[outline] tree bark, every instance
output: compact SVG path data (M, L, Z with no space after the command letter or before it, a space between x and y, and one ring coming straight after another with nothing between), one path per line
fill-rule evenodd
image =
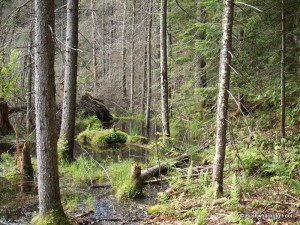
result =
M281 24L282 30L281 57L281 134L282 138L284 138L286 134L285 131L285 65L286 45L286 38L285 19L285 0L282 0L281 3L281 13L282 19Z
M148 29L149 29L147 25L148 25L148 16L146 20L145 18L145 35L144 52L143 69L143 75L142 84L143 82L142 88L141 95L142 93L141 102L141 111L144 112L145 112L145 101L147 85L147 57L148 51L147 53L148 39Z
M207 85L206 72L204 68L205 68L206 64L205 60L203 56L199 50L196 50L195 59L195 87L203 87L201 88L207 87ZM202 7L201 2L198 2L197 5L197 18L198 22L204 23L205 13L205 12ZM197 31L196 36L197 39L200 40L205 40L205 35L204 31Z
M55 54L54 33L55 18L53 0L35 0L35 77L35 98L36 120L36 141L38 173L39 214L40 219L43 220L48 214L65 215L61 203L59 186L58 163L57 145L56 124L55 86L54 61Z
M134 88L135 70L135 58L134 54L135 46L135 30L134 32L135 26L135 10L136 0L133 0L132 13L132 22L131 26L132 32L131 49L131 69L130 86L130 111L131 115L133 114L134 110Z
M127 0L124 0L123 18L122 33L122 88L123 98L127 97L126 79L126 54L125 37L126 20L127 10Z
M31 132L33 126L31 116L32 118L32 85L33 67L33 62L32 57L33 51L32 47L33 37L32 31L33 33L33 26L31 23L31 25L28 44L28 60L27 67L28 65L27 80L27 85L26 108L26 132L29 133Z
M3 136L13 132L13 127L11 125L9 121L9 116L8 118L9 112L9 108L6 101L5 102L3 98L0 98L0 136Z
M111 82L113 78L112 77L113 72L112 59L112 54L113 36L113 25L114 27L113 19L114 9L114 5L112 0L110 0L109 7L109 13L108 11L109 17L109 39L108 62L108 69L109 75L108 75L110 82Z
M96 42L96 22L95 17L94 4L94 0L91 0L91 8L92 26L92 55L93 71L93 75L94 87L95 89L98 85L98 81L97 66L97 59Z
M62 121L60 133L60 139L67 141L67 148L63 153L63 159L69 162L73 160L74 139L75 133L76 102L77 86L78 50L77 52L78 46L78 0L68 0L67 5L67 17L66 40L66 51L65 56L66 60L64 79L64 91L62 113Z
M160 23L160 65L161 87L161 102L162 124L162 131L164 136L170 136L169 114L168 91L168 84L167 63L167 20L166 22L167 16L167 0L161 0L161 4Z
M150 0L149 3L149 18L148 25L147 52L147 68L148 66L147 73L147 80L146 107L146 135L149 139L150 133L150 120L151 100L151 96L152 76L152 20L153 16L152 14L153 4L153 0Z
M233 12L234 8L234 0L226 0L225 5L222 25L223 31L222 44L222 48L220 58L219 81L219 91L217 103L217 108L216 131L216 146L214 163L213 170L213 185L217 185L217 191L218 195L223 195L223 176L225 156L226 142L227 117L228 105L228 93L230 81L230 66L231 62L232 40Z

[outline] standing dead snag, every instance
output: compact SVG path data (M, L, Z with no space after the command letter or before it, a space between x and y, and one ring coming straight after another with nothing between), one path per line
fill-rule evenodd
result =
M33 177L33 170L29 148L29 143L26 141L23 142L23 146L21 147L20 148L21 144L19 140L19 134L17 131L16 126L13 126L14 132L15 130L16 144L16 157L15 162L17 166L17 169L21 174L29 177Z
M21 174L22 174L29 177L33 177L33 169L31 159L29 148L29 143L25 141L22 148L21 153L21 163L20 170Z

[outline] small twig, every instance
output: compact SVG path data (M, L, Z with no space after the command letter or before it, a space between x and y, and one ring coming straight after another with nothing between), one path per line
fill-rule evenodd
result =
M247 6L256 10L260 12L264 12L263 11L256 7L246 3L242 2L235 2L235 4L239 4Z
M59 39L55 34L53 31L52 27L49 25L48 25L51 32L55 40L56 40L64 46L66 46L64 42L63 44L63 41L59 40ZM68 49L72 49L72 50L80 52L84 52L84 51L80 49L76 49L71 47L68 47Z
M245 123L247 126L248 130L250 134L250 136L254 136L252 134L252 132L249 126L245 115L238 103L237 101L229 90L227 90L227 91L232 98L235 102L238 107L238 108L241 112L243 116Z
M271 203L264 202L260 202L262 203L258 203L263 206L268 205L266 206L278 204L279 205L288 205L297 206L298 208L299 204L300 203L285 202L269 202ZM253 200L244 199L240 201L247 203L248 202L253 202Z
M297 201L298 202L300 202L300 199L297 198L287 193L285 193L283 194Z
M104 166L103 166L89 154L87 150L80 146L81 149L85 151L88 156L98 165L103 169L106 175L110 182L111 184L112 182L112 181L107 171Z

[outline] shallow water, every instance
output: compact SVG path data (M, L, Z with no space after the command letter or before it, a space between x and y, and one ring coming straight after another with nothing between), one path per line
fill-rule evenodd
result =
M156 194L160 186L149 185L145 187L146 195L145 197L132 201L117 201L110 188L91 189L87 186L83 186L69 191L71 191L78 195L79 200L75 211L69 212L70 216L76 219L89 211L86 204L86 200L88 197L92 197L93 207L93 212L80 219L87 221L92 221L96 224L139 224L147 215L146 210L148 206L156 203ZM29 224L32 217L38 210L38 201L37 190L34 182L26 182L25 187L21 185L20 181L16 180L8 180L0 177L1 182L0 195L1 199L0 204L0 225L14 225Z
M66 194L76 194L78 197L78 205L75 210L69 213L71 217L78 218L86 221L88 220L93 221L93 224L139 224L141 220L147 216L146 209L149 205L155 204L156 198L156 194L160 186L148 185L145 187L146 197L133 201L117 201L110 188L91 189L86 183L81 186L73 189L62 190L62 195ZM20 178L10 179L0 178L0 225L28 224L33 215L37 213L38 209L38 200L36 182ZM96 161L109 160L116 161L132 159L139 162L147 162L148 150L143 148L124 145L108 149L89 150L80 148L80 146L76 146L76 154L77 158L81 154L90 154ZM92 198L93 208L93 212L81 218L78 216L85 214L89 211L86 204L87 198ZM80 223L83 224L92 224L90 223Z
M30 219L36 212L38 208L37 188L33 181L22 178L6 179L0 177L0 225L29 224Z

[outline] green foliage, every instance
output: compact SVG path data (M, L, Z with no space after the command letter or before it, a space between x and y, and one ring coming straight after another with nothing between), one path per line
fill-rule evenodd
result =
M61 163L65 163L66 155L69 153L67 153L69 149L68 148L68 143L63 134L62 137L60 137L57 143L57 149L59 158L59 162Z
M198 210L196 212L196 218L195 225L203 225L207 224L207 206L203 206L205 207L202 207Z
M61 164L59 168L61 175L65 178L62 180L62 184L74 186L79 185L83 183L89 183L96 180L104 181L106 178L104 171L91 159L89 159L84 156L81 156L77 158L75 162L68 164Z
M73 211L77 208L79 200L79 196L77 194L73 194L75 195L71 198L67 199L67 200L66 204L68 211Z
M53 210L48 214L44 217L42 219L38 213L36 216L35 215L31 221L31 224L38 225L58 225L56 224L65 225L70 225L74 224L72 222L63 212L59 211L55 211Z
M94 203L93 198L90 194L85 201L86 206L89 211L94 209Z
M21 90L17 83L18 75L18 71L19 67L17 61L20 56L20 51L14 50L13 49L10 53L8 62L3 64L0 63L0 97L7 101L8 100L10 100L13 96L15 91ZM0 55L0 62L2 62L2 58Z
M147 213L151 215L152 214L158 213L167 212L168 207L166 206L168 205L155 205L153 206L149 206L147 209Z
M80 133L77 137L77 138L81 143L86 144L101 146L102 146L121 143L121 144L126 142L127 138L127 134L117 129L111 128L113 129L101 130L86 130Z
M131 167L132 163L131 161L127 161L125 162L115 164L111 164L109 168L109 172L112 179L112 187L115 192L115 196L120 200L121 199L132 199L139 196L143 195L144 194L134 188L132 183L131 180Z
M5 152L1 154L0 165L0 176L5 176L7 178L12 178L16 176L17 174L15 168L16 167L15 162L15 157L12 155L6 152Z
M262 171L262 166L267 162L266 158L259 153L256 148L252 148L247 150L246 150L240 154L240 157L242 161L242 163L245 169L248 171L249 175L258 174L260 174Z
M94 116L83 117L82 115L78 116L77 117L75 123L75 127L76 133L79 133L85 130L100 130L102 128L102 124L100 120L94 115Z
M146 144L148 143L148 139L142 136L136 135L129 135L127 141L129 143L135 143L142 144Z

